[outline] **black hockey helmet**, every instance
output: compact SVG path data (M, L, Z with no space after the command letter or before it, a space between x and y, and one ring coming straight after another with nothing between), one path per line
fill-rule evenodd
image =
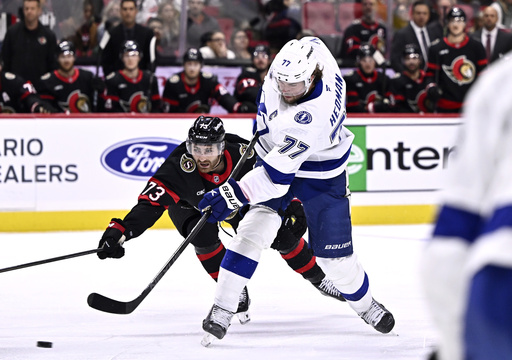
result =
M356 59L357 57L357 61L359 61L365 57L370 56L368 57L373 57L374 54L376 50L375 49L372 45L368 44L361 44L357 52Z
M189 130L186 146L187 150L190 154L194 154L194 145L200 144L205 145L216 145L217 147L218 154L221 154L224 149L224 142L225 132L221 118L201 115L195 120L193 125Z
M252 55L252 59L254 59L257 55L261 53L266 54L269 58L271 55L270 49L268 46L260 44L255 47L253 52Z
M137 42L132 40L126 40L121 47L120 53L120 57L122 58L124 54L129 53L137 52L140 57L142 57L142 53L140 50L140 48Z
M415 54L417 57L421 57L422 55L420 48L415 44L411 43L412 44L406 44L402 52L402 57L404 58L413 57Z
M202 65L203 61L203 57L199 49L195 48L189 48L185 53L183 56L183 63L184 63L188 61L197 61L201 63Z
M446 16L447 22L452 21L450 20L461 18L465 23L467 19L465 12L459 7L454 6L456 7L451 8L447 14Z
M60 54L67 55L75 55L75 48L74 44L70 41L64 40L65 41L61 41L58 45L57 52L57 56L62 55Z

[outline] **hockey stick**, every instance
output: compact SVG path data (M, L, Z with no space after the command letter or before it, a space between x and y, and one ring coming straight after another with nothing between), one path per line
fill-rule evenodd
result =
M0 269L0 273L6 272L19 269L30 267L34 266L48 263L67 259L96 253L102 249L100 248L96 249L94 249L80 252L67 255L60 256L42 260L32 262L18 265Z
M99 48L97 56L97 60L95 76L97 79L99 75L99 69L101 62L104 48L105 48L110 39L110 35L108 31L105 31L99 44ZM98 90L94 89L93 107L93 111L96 112L97 111L98 103ZM103 75L107 75L109 74L105 74Z
M172 256L142 292L141 294L131 301L125 302L119 301L109 298L97 293L92 293L88 296L87 301L89 306L95 309L106 312L116 314L129 314L133 312L153 289L183 252L188 245L196 236L206 222L211 213L211 209L207 209L190 233L178 247ZM256 132L243 155L240 159L230 175L230 179L237 176L253 149L259 136L259 132Z
M150 62L149 66L150 76L148 88L147 92L148 102L148 103L152 105L152 88L154 80L156 67L156 43L157 39L156 36L153 36L150 42L149 48L150 58Z

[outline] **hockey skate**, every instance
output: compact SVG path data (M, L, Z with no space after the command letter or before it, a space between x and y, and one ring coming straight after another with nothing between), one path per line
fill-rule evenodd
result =
M340 301L341 301L345 302L346 300L341 293L335 286L331 280L326 277L324 277L324 279L319 283L313 283L313 286L319 290L322 295L334 298Z
M385 334L390 332L394 328L395 322L393 315L381 304L376 301L372 298L372 302L370 308L366 311L358 314L364 321L370 325L375 329L380 332Z
M240 323L243 325L247 323L251 320L249 311L250 299L248 293L247 287L244 287L239 297L239 301L238 308L236 312L236 314L238 318Z
M215 338L222 339L225 335L229 326L234 313L230 311L224 309L214 304L206 318L203 321L202 325L203 329L206 333L203 338L201 342L203 346L207 347L211 345Z

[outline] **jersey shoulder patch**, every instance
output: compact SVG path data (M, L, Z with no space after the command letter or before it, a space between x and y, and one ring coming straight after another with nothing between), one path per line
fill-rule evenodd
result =
M52 73L49 72L45 73L45 74L41 76L41 80L48 80L50 78L51 74Z
M431 46L436 45L439 43L440 43L441 39L439 38L437 39L435 39L435 40L431 42Z
M397 72L397 73L394 74L393 79L397 79L401 77L401 74Z
M106 80L109 80L115 77L116 73L117 72L113 72L109 73L106 77Z
M354 73L354 71L352 70L348 71L350 72L345 73L344 77L348 77L353 75Z
M248 147L248 144L239 143L240 146L239 151L242 156L246 151ZM254 155L255 154L254 149L252 149L247 159L251 159Z
M192 173L196 168L196 164L193 158L189 157L186 153L182 155L180 161L180 166L182 170L186 173Z
M173 75L168 79L169 83L173 83L174 84L179 82L180 78L181 77L177 74Z
M13 80L17 77L16 76L15 74L10 72L6 72L5 74L5 78L9 80Z
M209 72L202 72L203 77L206 78L213 78L213 74Z

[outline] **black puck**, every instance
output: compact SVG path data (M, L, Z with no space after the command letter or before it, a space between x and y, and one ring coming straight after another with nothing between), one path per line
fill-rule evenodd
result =
M52 342L42 341L37 341L37 347L46 348L52 348Z

